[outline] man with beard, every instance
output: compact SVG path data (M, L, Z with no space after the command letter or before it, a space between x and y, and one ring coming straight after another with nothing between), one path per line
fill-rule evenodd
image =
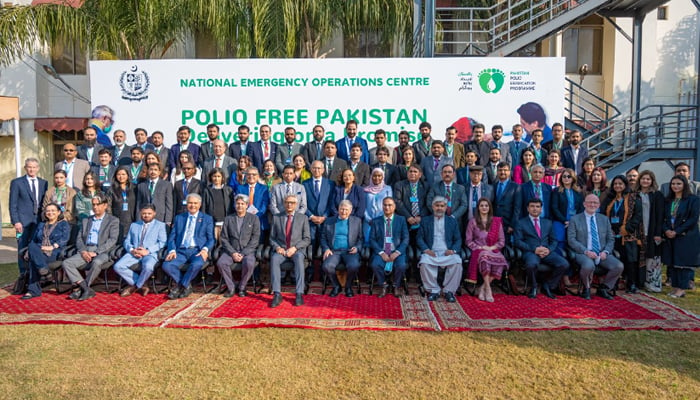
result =
M296 130L292 127L285 127L284 133L285 143L277 146L277 151L275 160L275 164L277 169L277 175L281 174L285 166L292 165L294 156L302 152L302 145L296 142Z
M399 132L398 138L399 142L399 146L394 149L392 153L392 164L396 165L400 165L404 163L403 158L403 152L409 145L410 138L407 131L404 130Z
M561 159L564 168L568 168L573 169L576 173L578 175L582 173L582 161L588 157L588 149L584 146L580 144L582 137L580 131L574 129L571 133L569 145L563 148Z
M136 142L134 146L140 147L145 153L149 151L153 151L154 147L151 143L148 143L148 136L147 131L143 128L137 128L134 130L134 134Z
M247 125L240 125L238 128L238 141L230 144L228 148L228 155L233 158L237 161L240 160L241 156L248 155L249 157L252 153L252 142L249 141L250 129Z
M154 131L151 136L151 140L154 147L153 151L159 156L160 160L161 170L166 171L168 164L169 153L169 149L163 143L164 137L162 131ZM164 174L164 179L168 179L168 174Z
M112 148L112 158L114 165L124 165L121 160L125 159L128 160L131 154L131 146L126 144L126 135L124 131L120 129L114 131L113 137L115 145Z
M363 152L362 153L361 161L370 164L370 159L368 145L366 140L357 136L357 121L353 120L349 120L346 124L346 136L336 141L336 146L338 150L338 157L347 162L350 158L350 150L354 143L359 143L362 147Z
M506 162L510 164L512 163L510 152L510 148L509 143L505 143L501 141L503 134L503 127L497 124L492 127L491 136L491 140L490 144L492 148L498 148L500 151L500 161Z
M193 160L199 160L200 146L190 142L191 134L191 130L188 126L184 125L178 128L177 135L178 142L170 148L169 157L169 166L170 172L176 168L179 157L179 153L183 150L188 150L192 155Z
M131 152L131 156L130 163L124 165L129 166L129 173L130 179L133 184L139 184L141 172L144 167L143 158L144 158L144 154L140 147L132 147Z
M323 126L319 125L315 125L312 131L314 140L307 143L303 146L302 154L307 164L310 165L313 161L320 160L324 157L323 152L323 146L325 135L325 130Z
M564 130L562 124L557 122L552 125L552 140L548 141L543 144L543 148L549 153L553 149L561 151L565 147L569 145L568 141L564 137Z
M262 125L259 130L260 136L260 141L253 143L249 150L253 165L257 167L259 171L262 171L264 162L271 159L274 163L278 147L277 143L271 141L271 127L268 125Z
M452 158L454 167L457 169L462 168L465 164L465 149L463 144L456 142L457 132L457 127L451 126L446 129L444 146L445 150L444 154L448 157Z
M489 152L491 147L489 143L484 140L485 128L483 124L476 124L472 129L472 140L465 144L465 150L473 150L478 156L478 165L483 166L488 162L489 156Z
M93 127L88 127L83 130L84 134L84 143L78 147L78 152L77 157L80 159L85 160L89 162L91 167L93 167L97 165L99 161L99 152L103 147L101 144L97 143L97 132Z
M361 145L359 143L355 143L352 147L350 153L350 158L349 167L352 169L355 176L355 184L362 187L369 185L371 172L370 171L370 166L365 163L361 161L362 149Z
M431 152L432 144L433 140L431 136L431 132L432 128L430 123L423 121L419 126L419 131L421 135L421 139L414 143L413 144L414 153L416 158L415 162L420 165L424 157L430 156Z
M378 162L376 155L376 152L378 148L384 147L388 149L390 156L393 152L393 147L386 145L387 136L386 132L382 129L377 129L374 134L374 139L377 146L369 150L370 154L370 165ZM391 159L388 159L388 162L391 163Z
M440 180L443 166L446 165L453 165L453 161L450 157L444 156L444 147L442 141L436 140L432 142L431 155L423 158L421 165L422 172L428 187L432 187L432 185Z
M513 140L508 144L511 158L512 164L516 164L520 162L522 151L528 147L529 143L522 139L523 129L521 125L517 124L512 126L512 132Z
M204 162L210 159L214 156L214 141L218 140L220 131L218 126L215 124L208 124L206 130L209 141L202 143L200 152L199 156L198 165L203 166Z

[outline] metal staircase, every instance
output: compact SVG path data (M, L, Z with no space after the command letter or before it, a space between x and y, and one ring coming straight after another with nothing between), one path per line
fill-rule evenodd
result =
M575 82L566 77L565 96L565 129L570 130L580 130L585 137L590 133L594 133L610 125L611 122L621 114L618 108L604 99Z

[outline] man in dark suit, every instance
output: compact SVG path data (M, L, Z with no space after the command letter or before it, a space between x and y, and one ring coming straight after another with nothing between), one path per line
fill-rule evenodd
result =
M266 185L259 183L259 173L256 167L250 166L246 171L246 185L238 185L236 188L236 194L243 194L249 197L249 202L247 212L251 213L257 216L260 222L261 234L261 240L264 240L265 234L269 229L269 222L267 213L270 200L270 194Z
M9 207L11 222L15 229L18 240L18 265L21 276L27 271L24 259L21 255L23 249L27 247L33 238L37 226L40 221L42 210L43 199L48 188L48 181L38 177L39 167L39 161L35 158L26 158L24 166L26 174L21 177L13 179L10 184L9 203Z
M201 144L198 162L198 165L203 166L205 161L206 161L214 157L214 149L215 141L219 139L220 129L216 124L210 124L206 127L209 140Z
M317 160L321 160L324 156L323 151L323 147L325 135L325 130L323 126L319 125L315 125L312 131L314 140L307 143L303 146L302 153L303 156L306 161L307 165L310 165L313 161Z
M103 193L98 192L92 199L94 216L83 219L81 229L76 240L77 253L62 262L62 268L73 284L79 286L80 290L72 293L70 298L83 301L95 296L95 292L90 287L101 271L103 266L109 259L109 253L117 244L119 233L119 219L106 212L109 205L107 196ZM79 271L89 266L87 278L83 279Z
M490 143L489 143L484 140L485 128L483 124L477 123L472 128L472 140L468 142L464 145L466 150L473 150L478 156L478 165L484 166L487 162L489 158L489 154L491 147Z
M196 171L196 166L192 163L185 163L182 169L184 174L184 178L174 183L173 196L174 213L177 215L186 211L188 194L195 193L201 196L204 188L202 183L200 180L193 177Z
M151 204L155 205L156 211L156 219L164 223L168 226L172 224L173 216L173 188L170 182L160 178L161 172L160 164L154 163L148 166L148 179L138 184L136 198L136 208L140 209L147 204Z
M337 156L337 147L335 142L329 140L324 143L324 155L323 162L325 166L324 177L329 179L334 182L337 182L343 170L347 168L347 162Z
M515 229L515 246L523 252L523 259L531 287L528 292L528 298L535 298L537 294L537 272L539 264L545 264L552 268L551 277L547 282L542 283L542 289L546 296L552 299L556 298L552 291L557 290L561 278L569 267L569 263L561 256L555 252L558 242L555 237L551 220L540 217L542 209L542 200L534 198L528 201L527 208L528 216L520 219Z
M429 188L422 181L420 168L416 165L412 165L407 172L408 179L397 183L393 188L393 194L396 204L396 213L406 218L411 234L411 243L415 245L415 234L418 230L419 225L423 216L427 216L430 212L428 208L426 199L428 194Z
M242 125L238 127L238 141L230 144L228 148L228 155L236 160L240 160L241 156L246 155L250 156L252 153L252 142L249 141L250 133L250 128L246 125Z
M209 183L209 173L215 168L220 168L223 172L223 182L228 182L229 178L237 171L237 161L226 154L226 143L220 139L215 139L213 142L213 155L203 163L201 177L202 182Z
M542 146L548 153L555 149L561 151L565 147L569 145L568 141L564 137L564 130L562 124L557 122L553 124L551 128L553 140L545 142Z
M527 207L530 199L537 198L542 202L541 213L541 217L550 219L551 197L552 190L551 185L541 182L544 177L544 167L540 165L536 165L531 168L531 180L521 186L522 202L523 208L521 211L521 215L527 215Z
M159 156L160 160L161 170L166 171L168 170L169 162L169 149L163 143L164 137L162 131L154 131L151 135L151 141L154 147L153 151ZM163 178L168 180L168 174L164 174Z
M567 242L571 251L575 253L575 261L580 267L580 278L584 285L581 295L584 299L590 300L590 287L595 267L599 265L608 271L602 279L597 291L597 295L609 300L613 299L608 290L614 288L624 269L623 263L612 255L615 240L609 218L597 212L601 202L595 194L589 194L585 199L584 203L585 211L570 218L567 230Z
M227 290L223 297L232 297L236 291L236 285L233 279L231 268L234 263L241 263L241 279L238 286L238 297L245 297L247 284L254 272L256 257L256 249L260 242L260 222L256 215L247 212L249 200L248 196L239 193L235 198L235 214L227 216L224 221L220 236L221 254L217 262L217 267L226 284Z
M528 142L522 138L523 134L523 127L519 124L515 124L512 128L512 134L513 140L508 143L510 154L510 158L512 161L512 165L518 165L520 162L522 152L525 148L529 147L529 142Z
M111 148L112 152L112 160L115 165L119 165L122 163L122 159L129 159L131 155L131 147L126 142L126 134L123 130L119 129L114 131L113 137L115 145Z
M196 144L190 142L191 134L192 136L191 130L188 126L184 125L179 127L177 133L178 142L170 148L168 159L170 172L176 168L179 157L179 153L183 150L188 150L192 155L192 160L199 160L200 147Z
M502 125L497 125L492 126L491 138L492 140L490 142L491 148L498 148L501 153L501 157L500 161L504 161L511 165L512 165L511 155L510 148L509 144L501 141L503 134L503 129ZM517 159L516 163L520 161Z
M98 164L92 167L91 170L95 173L98 178L98 181L102 190L107 191L111 186L112 180L117 167L113 165L112 160L112 153L110 149L103 148L99 150L98 159Z
M378 162L375 164L370 166L370 171L372 171L377 168L378 168L384 171L384 184L391 186L400 181L399 171L397 167L389 163L389 157L390 153L386 147L377 148L376 155Z
M493 188L483 181L483 167L476 165L471 168L469 172L470 178L470 182L465 188L465 192L469 205L466 218L471 219L478 214L477 207L479 199L484 198L488 199L491 204L493 204L494 197Z
M88 161L77 158L77 149L75 145L71 143L68 143L63 146L64 160L56 162L54 166L54 170L62 169L62 170L66 171L67 176L66 183L69 187L73 187L77 190L82 190L83 186L83 179L86 173L90 171L90 165Z
M566 168L573 169L576 173L578 175L582 173L582 168L583 160L588 157L588 149L584 146L580 144L582 137L580 131L575 130L571 132L568 146L564 147L561 151L561 159L562 165Z
M153 151L155 149L154 145L148 142L148 136L147 131L143 128L138 128L134 129L135 143L133 147L139 147L143 150L144 154L149 151Z
M417 236L417 247L422 254L419 262L422 283L428 295L428 301L434 301L439 298L441 289L438 283L438 272L440 268L446 269L443 284L443 289L445 300L452 303L457 302L454 294L460 286L462 275L462 260L455 250L461 248L462 243L457 221L453 218L445 215L447 204L445 197L437 196L432 200L432 208L433 214L424 218L420 225L420 232Z
M263 169L263 163L270 158L274 163L278 147L277 143L271 141L271 127L268 125L261 125L259 131L261 140L252 144L251 150L253 151L250 154L252 159L253 165L257 167L261 172Z
M286 127L284 133L285 143L277 146L277 150L275 158L275 163L277 170L277 174L281 175L283 170L286 165L292 165L294 156L302 152L302 145L296 142L296 130L292 127Z
M304 265L306 248L310 245L311 241L308 219L301 213L295 212L298 205L296 195L288 195L284 200L285 212L273 217L272 229L270 237L271 252L270 261L270 271L273 296L271 307L277 307L282 303L281 290L281 264L285 261L293 261L295 269L296 285L295 291L296 295L295 306L303 306L303 295L305 284L305 278Z
M466 187L471 181L470 172L471 168L477 166L476 160L477 162L478 157L474 150L469 149L465 151L465 166L461 168L455 170L456 177L455 179L457 183ZM486 176L482 174L484 182L486 180Z
M83 129L84 135L84 143L78 147L77 157L80 159L85 160L89 162L91 167L97 166L99 159L99 151L104 148L101 144L97 143L97 131L92 127L87 127Z
M360 254L362 250L363 235L361 219L351 215L353 206L349 200L342 200L338 207L338 215L327 219L322 226L321 241L321 246L323 253L323 261L322 268L333 284L333 288L330 293L330 297L335 297L340 293L341 287L336 274L336 267L341 261L345 264L347 271L347 276L345 290L346 297L354 297L352 286L360 267Z
M468 210L469 205L464 186L458 184L454 182L454 167L451 165L445 165L442 170L442 181L433 185L426 198L426 204L432 204L433 197L440 196L447 198L447 207L446 214L455 218L459 222L461 232L466 225L463 220Z
M388 291L388 286L385 279L386 275L393 271L393 296L398 297L396 288L400 286L403 280L406 269L406 253L409 242L408 230L405 218L395 213L396 205L393 198L388 197L383 200L383 216L378 217L371 221L370 242L372 256L370 265L373 271L376 281L383 287L379 297L385 297Z
M438 140L433 140L431 148L431 155L423 158L421 162L422 174L426 183L429 187L441 180L441 175L442 167L447 164L454 165L453 159L444 155L444 146L442 141Z
M498 180L498 165L501 161L501 156L500 149L496 148L492 148L489 153L489 162L484 166L484 170L485 182L493 186Z
M429 156L431 152L432 145L433 139L431 136L431 132L432 128L429 122L424 121L420 123L419 127L419 131L422 138L412 144L414 150L415 158L415 162L420 165L423 158Z
M358 143L354 143L350 151L350 158L349 167L352 169L355 176L355 183L356 185L364 187L370 184L371 171L369 165L361 161L362 149L361 145Z
M187 298L192 292L191 282L197 275L207 261L215 243L213 218L207 214L200 212L202 201L198 194L190 193L187 197L187 212L176 215L173 227L168 238L167 255L163 264L162 268L173 280L178 285L169 291L168 299ZM182 267L189 264L183 274Z
M130 149L131 157L130 159L122 159L121 165L128 166L129 178L134 185L138 184L141 180L141 170L146 167L143 162L144 156L143 150L139 147L135 146Z
M346 124L346 136L335 142L339 158L347 162L350 160L350 150L354 143L359 143L362 147L362 154L361 161L365 163L370 164L369 150L368 145L366 140L357 136L357 121L353 120L349 120Z
M495 189L494 215L502 218L504 231L507 238L507 243L510 243L510 239L518 220L520 219L522 204L521 186L510 180L511 166L505 162L501 162L498 166L498 182L494 185Z
M324 162L316 160L312 162L311 169L312 178L302 182L307 196L307 207L306 216L308 217L310 225L310 233L314 251L318 248L321 230L321 226L330 213L331 203L335 189L335 184L324 177Z

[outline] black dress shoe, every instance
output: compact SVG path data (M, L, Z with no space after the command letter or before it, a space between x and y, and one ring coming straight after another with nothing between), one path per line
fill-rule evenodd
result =
M178 299L180 296L181 291L179 286L178 286L171 289L170 289L169 293L167 297L171 300Z
M68 299L73 300L78 300L81 296L82 290L78 290L71 292L71 293L68 297Z
M83 301L87 300L96 296L96 295L95 291L90 288L86 289L88 290L83 290L83 291L80 296L77 300L79 301Z
M347 286L345 290L345 296L349 298L352 297L354 297L354 292L351 286Z
M386 286L383 286L381 292L378 296L378 298L382 298L386 296L388 291L388 286L384 285Z
M275 293L273 296L273 298L270 305L271 308L274 308L278 306L282 303L282 297L280 293Z
M392 290L392 295L395 297L399 298L401 296L398 293L398 291L396 287L393 287Z
M188 285L188 286L182 289L180 293L179 298L186 298L192 294L193 290L192 286L190 285Z
M613 300L613 296L611 296L606 287L602 286L597 289L596 295L605 299L609 300Z
M247 291L244 289L240 289L238 293L238 296L241 297L246 297L247 295Z
M455 303L456 301L456 299L453 293L449 292L445 292L444 295L446 301L450 303Z
M590 289L591 288L585 288L582 290L581 297L586 300L591 300Z
M545 283L542 287L543 292L548 298L552 299L556 299L556 297L552 292L548 285L546 284Z
M36 297L40 297L42 295L35 295L31 293L27 293L20 297L20 300L28 300Z
M631 294L638 294L639 292L638 288L637 288L636 284L632 283L629 287L628 289L627 287L626 293Z
M439 293L430 293L427 298L428 301L435 301L439 299Z
M527 297L532 299L536 298L537 294L537 289L533 287L533 288L530 289L527 294Z
M341 289L340 286L334 286L329 295L331 297L337 297L339 294Z
M303 296L301 293L297 293L296 295L295 302L294 306L302 306L304 303Z
M223 293L223 297L228 298L230 298L234 296L234 291L232 290L226 290L224 294Z

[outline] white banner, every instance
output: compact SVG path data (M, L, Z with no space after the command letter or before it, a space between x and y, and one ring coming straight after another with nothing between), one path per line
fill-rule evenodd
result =
M522 123L526 131L544 126L545 142L551 136L550 127L553 122L563 122L563 104L565 67L564 58L433 58L347 59L263 59L90 61L91 98L93 106L106 104L115 110L113 129L126 130L129 143L133 142L133 130L139 126L150 132L161 130L168 145L176 142L176 131L181 124L192 128L194 143L207 141L206 125L212 123L220 125L222 137L227 143L235 142L238 125L246 124L251 128L251 140L258 140L258 129L263 124L271 125L274 141L283 142L283 129L289 125L298 131L297 142L312 141L312 129L317 123L325 127L328 139L337 140L343 136L345 123L352 118L358 122L358 135L373 143L372 133L379 128L386 130L390 145L398 142L398 131L407 130L413 142L419 137L418 126L423 121L431 122L434 138L443 139L446 127L452 125L458 128L458 142L471 138L471 127L476 123L484 124L488 134L494 124L503 125L507 142L512 125Z

